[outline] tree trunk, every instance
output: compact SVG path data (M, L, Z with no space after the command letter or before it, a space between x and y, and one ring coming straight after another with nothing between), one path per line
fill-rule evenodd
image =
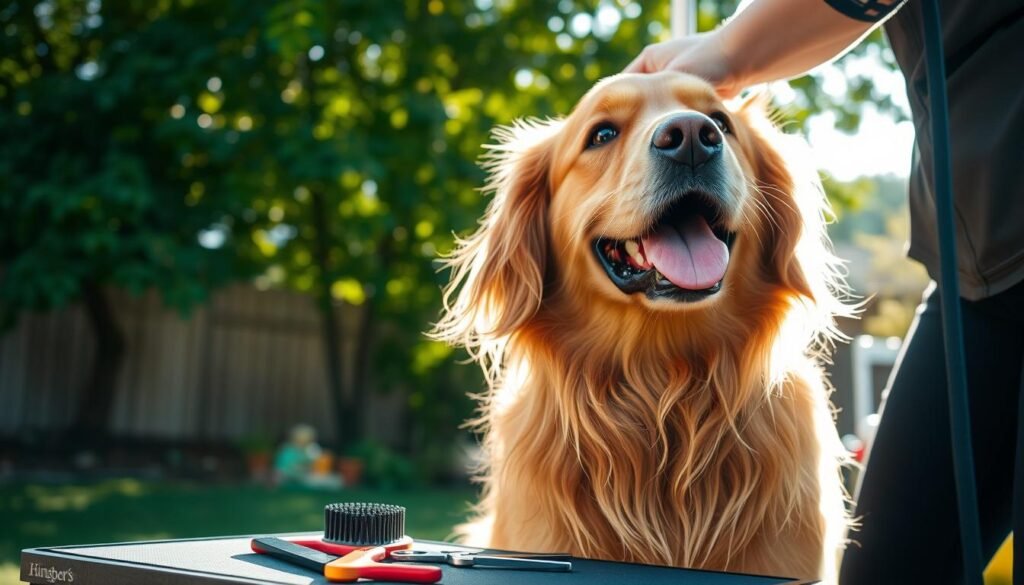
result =
M369 391L369 374L373 353L372 348L375 336L375 300L373 295L368 295L362 307L362 316L357 334L353 372L351 403L353 410L359 413L366 413L365 404L367 395ZM356 419L356 432L361 435L364 431L361 416Z
M391 262L393 241L389 233L383 237L378 246L378 261L384 269L374 283L373 290L367 296L362 308L362 316L357 334L353 370L353 383L351 401L352 407L359 413L365 412L366 398L370 391L370 373L374 358L374 346L376 339L376 296L383 293L386 279L383 275ZM363 432L361 417L359 421L359 432Z
M333 272L330 261L331 237L327 220L327 205L323 185L309 185L312 220L315 232L314 241L314 254L319 274L319 283L315 288L317 305L320 312L328 390L331 397L336 429L336 448L339 454L344 454L347 448L359 440L357 424L360 413L354 409L351 401L346 395L344 383L346 360L341 348L339 331L342 327L342 319L335 307L332 296ZM317 103L317 88L310 63L303 54L298 60L298 71L308 95L309 105L304 108L303 117L311 132L315 122L314 109Z
M337 431L337 451L342 454L346 448L359 440L358 427L359 414L345 394L343 381L344 361L339 335L340 319L331 295L332 275L329 258L330 248L330 239L326 218L326 207L323 194L319 189L311 189L311 209L315 231L315 252L320 281L317 287L317 302L321 315L322 331L328 389L331 397Z
M95 352L92 365L71 430L72 434L86 440L101 440L109 435L109 423L114 402L117 378L124 355L124 337L115 319L110 303L101 287L93 281L86 281L83 286L83 302L94 334Z

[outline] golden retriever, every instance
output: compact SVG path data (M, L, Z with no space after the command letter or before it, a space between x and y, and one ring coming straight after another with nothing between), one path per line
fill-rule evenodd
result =
M615 76L599 82L564 120L523 122L498 130L488 165L494 196L477 232L458 243L449 261L453 273L435 336L466 347L483 368L489 384L476 425L485 437L484 493L475 519L462 529L468 543L514 550L565 551L584 557L810 578L832 577L847 520L839 471L845 453L837 437L817 352L834 336L833 316L850 311L839 299L842 284L824 232L825 203L815 171L801 169L805 156L782 154L793 140L774 129L757 98L729 110L702 79L678 73Z

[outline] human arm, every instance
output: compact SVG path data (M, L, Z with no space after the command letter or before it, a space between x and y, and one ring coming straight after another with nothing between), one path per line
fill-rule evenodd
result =
M626 68L625 72L648 73L665 70L676 70L692 73L709 80L724 97L735 96L742 88L755 84L798 76L843 54L880 23L850 18L822 0L756 0L715 31L650 45Z

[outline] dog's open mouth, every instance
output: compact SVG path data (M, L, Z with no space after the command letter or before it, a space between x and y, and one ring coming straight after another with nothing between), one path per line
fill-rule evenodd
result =
M623 240L600 237L594 241L594 249L598 259L613 283L626 294L643 293L650 299L665 299L687 302L699 301L720 291L728 265L734 234L724 228L722 210L713 197L699 192L691 192L674 202L643 235Z

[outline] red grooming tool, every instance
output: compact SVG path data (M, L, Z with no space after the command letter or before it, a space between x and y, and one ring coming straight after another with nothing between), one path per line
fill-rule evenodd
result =
M252 539L252 548L257 552L279 558L296 566L323 574L331 582L348 583L362 579L376 579L382 581L399 581L405 583L435 583L441 580L441 570L436 567L409 565L389 562L378 562L387 555L383 546L356 549L341 557L298 545L283 539L270 537Z
M354 582L361 578L378 580L434 584L442 578L442 570L434 566L387 563L378 562L388 555L384 547L378 547L357 549L341 557L328 554L275 537L254 538L251 543L252 550L262 554L266 554L298 566L322 573L329 582Z
M386 504L364 503L340 503L325 505L325 530L322 538L308 537L264 538L253 539L250 546L254 552L271 555L293 563L320 571L331 581L353 581L360 577L407 582L432 583L440 579L441 571L438 567L377 563L389 556L392 551L409 549L414 541L404 534L405 508Z

